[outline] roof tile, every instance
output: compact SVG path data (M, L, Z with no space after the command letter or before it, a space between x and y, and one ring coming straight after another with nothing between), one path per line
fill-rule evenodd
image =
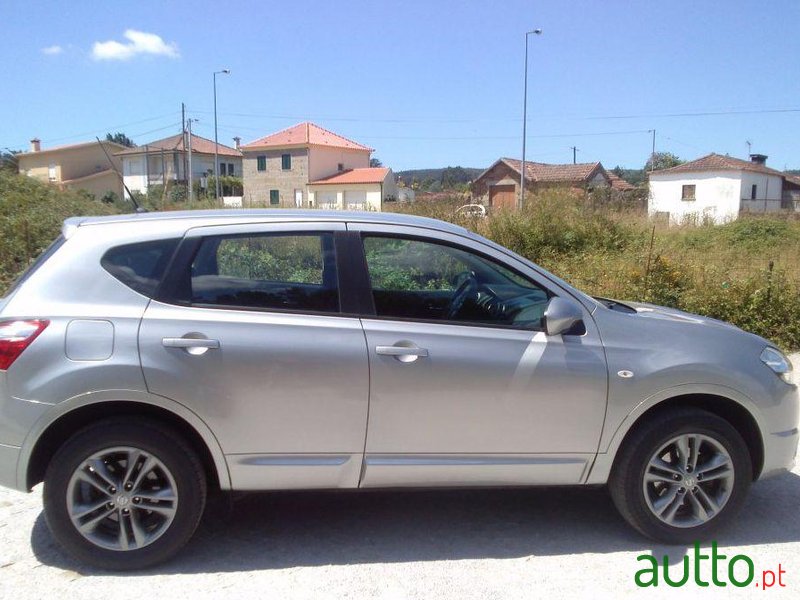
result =
M598 168L602 169L602 165L598 162L590 163L564 164L551 164L525 161L526 179L531 182L587 182L594 174ZM504 158L500 159L517 172L521 172L521 161L516 159Z
M253 141L240 147L244 150L249 150L273 147L277 148L281 147L311 145L335 147L367 151L372 151L372 149L323 128L311 122L304 122Z
M120 152L114 154L120 156L139 154L143 154L147 151L155 152L161 150L183 152L185 149L184 136L180 133L173 136L150 142L144 145L126 149ZM193 153L214 154L214 142L192 133L191 140L191 148ZM218 155L227 156L241 157L241 152L233 148L217 143Z
M782 172L751 161L736 158L715 153L711 153L703 157L670 168L653 171L650 175L686 172L719 171L721 170L750 171L781 176L786 176Z
M383 167L377 168L358 168L344 171L320 180L310 182L311 185L350 184L382 183L391 169Z

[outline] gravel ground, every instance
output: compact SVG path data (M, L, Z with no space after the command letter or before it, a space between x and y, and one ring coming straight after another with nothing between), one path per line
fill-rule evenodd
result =
M671 564L694 552L690 547L656 545L638 536L620 519L605 490L572 488L350 493L346 492L253 494L239 497L206 517L195 537L177 559L152 571L121 575L96 572L75 563L54 545L41 514L41 488L28 495L0 489L0 598L23 599L49 597L140 599L146 594L167 598L389 598L582 598L642 596L657 598L689 594L715 598L761 595L762 571L783 569L784 588L772 587L765 597L798 597L800 566L800 467L789 474L755 484L738 523L718 537L720 551L729 557L743 553L754 561L756 577L748 588L697 587L692 581L682 588L637 588L633 574L644 566L638 555L668 556ZM701 570L704 581L711 578L706 559Z

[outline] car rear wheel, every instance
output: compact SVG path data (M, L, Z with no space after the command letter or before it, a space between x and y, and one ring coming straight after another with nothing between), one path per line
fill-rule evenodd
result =
M207 491L203 468L194 451L172 431L156 423L129 419L98 422L75 434L52 458L45 477L44 500L46 521L56 540L71 554L80 560L105 569L121 570L145 568L170 558L190 539L198 524L204 508Z
M678 408L661 412L635 430L621 448L609 482L611 495L622 516L635 528L648 537L666 543L688 543L706 538L729 523L741 507L752 480L752 466L747 446L741 436L727 421L716 415L699 409Z

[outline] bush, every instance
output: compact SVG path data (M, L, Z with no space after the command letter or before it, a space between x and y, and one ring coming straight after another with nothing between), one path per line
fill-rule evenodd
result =
M10 283L59 235L64 219L72 216L112 214L119 211L114 205L94 200L79 192L67 190L61 191L56 187L24 175L0 172L0 297L4 294Z

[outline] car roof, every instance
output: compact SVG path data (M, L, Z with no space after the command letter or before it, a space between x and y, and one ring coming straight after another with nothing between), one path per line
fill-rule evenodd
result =
M66 238L79 227L88 226L138 223L142 222L192 220L201 221L203 225L228 224L239 222L268 222L272 220L279 222L294 221L318 221L355 222L415 226L464 235L469 235L469 230L454 224L436 219L396 213L323 210L309 209L219 209L217 210L197 210L135 213L106 216L94 216L72 217L64 221L63 233Z

